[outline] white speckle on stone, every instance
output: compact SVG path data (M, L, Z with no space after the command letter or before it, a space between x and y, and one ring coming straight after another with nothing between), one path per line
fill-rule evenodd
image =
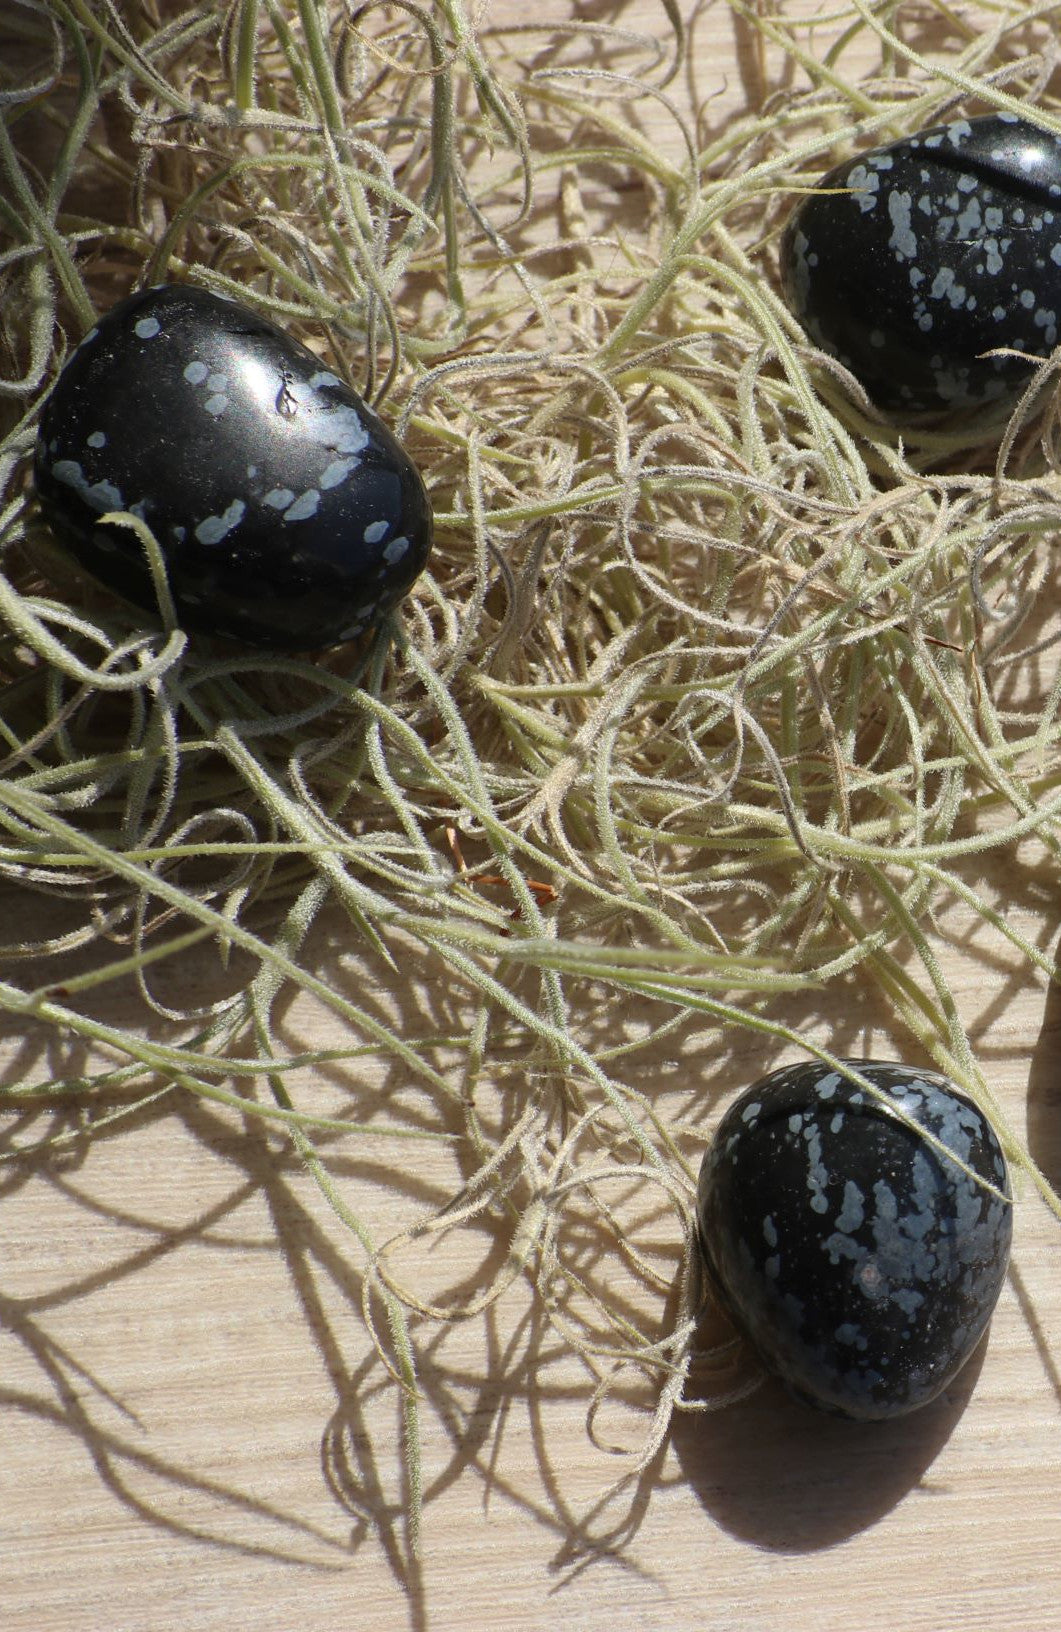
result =
M885 342L885 337L882 331L878 329L872 329L869 335L869 343L876 348L880 348L884 346Z
M311 376L308 383L311 388L316 389L337 386L342 382L331 371L318 371Z
M975 196L969 199L965 208L958 217L956 224L956 232L959 238L966 239L973 239L980 235L982 227L982 217L981 206L979 198Z
M883 1291L881 1270L873 1259L867 1259L857 1270L855 1279L861 1290L867 1297L874 1301L880 1297Z
M55 479L74 489L89 506L101 514L110 510L123 510L124 498L119 488L111 482L104 480L89 484L80 463L72 460L61 460L52 465L51 474Z
M823 1159L822 1140L820 1129L815 1122L811 1122L803 1129L803 1136L806 1143L807 1173L806 1184L811 1193L810 1206L815 1213L824 1213L828 1207L826 1189L829 1179L828 1170Z
M250 464L246 467L248 479L254 479L258 473L258 467L254 464Z
M369 433L359 414L352 407L342 406L322 415L318 421L320 438L326 446L341 454L356 454L362 452L369 442Z
M838 1231L844 1234L850 1234L864 1223L864 1196L859 1186L849 1179L845 1182L845 1186L841 1211L836 1218L835 1226Z
M319 506L320 494L317 488L310 488L299 495L291 505L284 512L284 522L296 522L311 518L316 512Z
M286 510L288 506L292 504L295 498L295 494L293 490L286 488L274 488L264 495L262 503L278 510Z
M134 327L136 335L142 339L149 339L157 336L160 331L160 325L158 319L154 317L145 317L137 321Z
M387 563L392 565L403 558L409 547L409 541L404 535L400 535L388 542L383 551L383 558Z
M374 544L378 542L385 536L390 524L384 519L370 523L363 531L363 541L369 544Z
M219 372L209 374L207 381L208 388L213 392L218 393L224 393L227 389L228 381L228 377L225 373Z
M948 404L969 401L967 388L968 368L953 370L941 369L936 378L936 391L941 400Z
M222 393L218 393L207 398L204 405L207 412L216 418L223 414L229 405L229 398Z
M938 300L946 298L953 309L957 310L964 305L966 294L965 286L955 282L955 274L953 268L947 267L938 271L929 292L931 298Z
M1004 267L1004 258L1000 250L998 241L993 237L985 240L984 247L986 254L986 269L988 274L997 275Z
M1033 291L1029 289L1022 290L1019 297L1020 303L1025 309L1030 310L1035 306L1035 295Z
M82 496L91 507L101 514L108 511L124 509L124 500L120 489L113 482L101 480L83 489Z
M848 184L851 189L853 198L857 202L862 213L870 211L876 207L880 184L880 175L872 172L862 163L853 167L848 176Z
M357 457L352 456L332 461L326 468L319 479L319 485L321 490L328 490L342 483L350 473L360 465L360 461Z
M206 379L209 371L206 364L196 360L188 364L183 371L183 376L191 385L199 385Z
M220 542L239 524L245 512L246 506L244 500L234 499L222 514L208 517L195 528L195 536L199 542L205 545L212 545Z
M95 431L88 436L86 440L87 446L94 449L98 449L103 448L106 444L107 439L105 433L101 431Z
M917 252L917 240L911 224L912 203L911 194L894 188L888 195L888 211L893 229L888 246L895 250L900 258L913 260Z

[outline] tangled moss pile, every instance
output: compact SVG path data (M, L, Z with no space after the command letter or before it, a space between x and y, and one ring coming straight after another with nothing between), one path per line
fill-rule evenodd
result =
M1056 605L1059 426L1051 360L1008 422L901 426L878 415L840 368L808 347L776 293L775 243L794 196L843 155L949 115L1034 104L1061 127L1054 45L1061 9L1006 0L901 8L903 29L853 0L816 27L727 0L754 105L715 104L719 80L689 46L677 6L606 4L592 21L510 25L447 0L345 6L304 1L21 0L6 12L0 49L0 867L11 903L0 1002L10 1021L92 1046L91 1067L7 1081L10 1106L79 1104L79 1138L169 1093L199 1094L284 1125L359 1245L369 1323L402 1380L413 1430L416 1361L407 1312L454 1318L396 1274L391 1249L345 1202L328 1156L353 1138L442 1138L460 1145L463 1177L436 1218L411 1221L408 1234L489 1218L508 1258L474 1308L525 1274L603 1389L627 1365L651 1376L658 1402L643 1457L658 1446L685 1376L692 1319L673 1310L650 1336L565 1254L570 1221L592 1216L603 1254L624 1252L662 1309L669 1284L622 1236L610 1197L617 1182L650 1185L681 1236L705 1126L664 1126L639 1063L693 1027L829 1053L783 1019L785 996L869 982L887 997L896 1030L982 1102L990 1101L939 959L938 908L956 898L1033 969L1054 975L1051 958L1016 932L964 863L1033 840L1055 857L1061 841ZM395 424L425 474L436 512L436 555L399 618L368 640L306 662L188 640L69 575L37 520L27 472L39 408L66 354L113 299L160 279L191 280L249 302L313 346ZM469 1023L421 1033L327 980L303 953L314 926L337 908L383 982L412 974ZM436 1114L423 1117L314 1104L313 1067L370 1059L423 1086ZM299 991L331 1012L327 1050L291 1052L276 1014ZM196 1003L181 970L192 948L217 978ZM650 1019L638 1029L615 1019L632 995ZM1008 1152L1057 1203L1012 1135ZM96 1000L125 989L120 1022Z

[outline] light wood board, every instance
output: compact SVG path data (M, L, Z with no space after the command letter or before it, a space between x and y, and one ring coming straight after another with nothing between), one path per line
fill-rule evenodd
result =
M420 1326L426 1499L421 1562L407 1556L396 1397L362 1325L349 1249L284 1140L210 1108L173 1099L62 1157L0 1167L0 1580L0 1625L12 1632L207 1632L475 1627L491 1632L565 1626L572 1632L831 1629L1046 1629L1061 1624L1061 1386L1061 1231L1030 1190L1018 1199L1013 1266L985 1349L943 1401L903 1424L862 1428L820 1419L769 1386L726 1413L683 1420L645 1481L601 1507L596 1498L619 1468L586 1429L591 1380L545 1327L518 1281L489 1315L439 1329ZM972 1039L1005 1108L1055 1182L1061 1172L1060 1002L955 908L940 923L940 946ZM442 1170L428 1152L354 1146L336 1156L333 1171L379 1237L439 1199ZM715 4L698 17L692 36L700 93L755 95L770 89L726 7ZM794 1018L829 1046L888 1057L901 1045L868 995L809 995ZM1056 951L1059 895L1053 867L1023 858L989 865L989 882L1031 940ZM680 1058L655 1061L688 1115L688 1078L703 1072L705 1131L728 1084L734 1092L770 1066L749 1041L720 1068L685 1038ZM492 1265L490 1236L467 1232L458 1261L436 1253L425 1270L433 1283L474 1285ZM365 975L338 925L305 953L328 979L357 988ZM66 1068L60 1045L9 1027L7 1069ZM333 1019L295 1006L289 1031L318 1047L336 1040ZM430 1006L431 969L412 967L403 1003ZM602 1435L634 1435L637 1419L619 1410ZM662 13L644 0L635 15L662 32ZM364 1094L405 1091L401 1082L367 1079ZM677 1265L680 1243L662 1237L659 1260ZM9 1141L46 1133L41 1123L5 1130ZM406 1172L398 1191L379 1165L396 1160ZM492 18L521 15L515 0L496 0ZM566 16L566 3L550 0L535 19ZM674 124L660 110L659 141L674 140ZM637 1086L650 1087L653 1061L641 1061Z

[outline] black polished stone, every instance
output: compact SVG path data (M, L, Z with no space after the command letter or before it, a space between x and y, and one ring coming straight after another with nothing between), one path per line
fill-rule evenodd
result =
M917 412L968 407L1010 397L1029 380L1034 363L983 357L991 348L1010 347L1040 359L1052 352L1061 330L1061 139L1007 113L942 124L862 155L825 175L818 192L797 207L783 234L780 262L785 298L813 341L845 362L879 406Z
M55 535L98 580L135 603L153 610L157 604L143 546L131 528L100 523L107 511L127 511L147 521L159 543L182 626L289 652L326 646L352 638L379 620L403 597L425 564L431 545L432 516L420 475L400 444L372 410L309 350L245 306L194 287L165 285L135 294L110 310L67 362L42 412L34 474L41 508Z
M986 1329L1007 1270L1013 1209L926 1141L896 1113L902 1111L980 1177L1008 1196L1007 1166L994 1132L978 1108L942 1075L882 1062L850 1061L885 1097L884 1103L815 1061L783 1069L763 1079L728 1110L701 1165L697 1210L700 1241L709 1273L728 1311L767 1367L809 1403L861 1420L902 1415L932 1401L960 1371Z

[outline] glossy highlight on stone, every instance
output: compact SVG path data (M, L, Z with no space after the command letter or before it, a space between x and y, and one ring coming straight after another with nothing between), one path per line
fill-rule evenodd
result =
M1013 1208L926 1141L896 1113L904 1113L1004 1196L1010 1195L1006 1163L995 1134L980 1110L943 1075L891 1063L848 1061L885 1096L882 1101L816 1061L775 1071L741 1096L727 1111L701 1166L696 1217L704 1259L720 1300L766 1366L807 1402L853 1419L901 1416L930 1402L954 1379L981 1340L1007 1272Z
M1029 381L1034 363L982 356L993 347L1011 347L1041 359L1054 349L1061 326L1061 139L1011 114L953 120L858 156L822 177L819 192L798 205L783 234L780 261L785 298L814 343L842 360L881 407L916 412L966 408L1014 396Z
M42 411L34 474L41 510L55 535L97 580L140 606L156 611L156 597L142 544L132 528L100 523L107 511L125 511L144 518L160 544L181 626L288 652L328 646L353 638L378 621L404 596L424 566L431 546L432 515L421 477L401 445L373 411L308 349L244 305L192 286L164 285L133 294L108 312L68 361Z

